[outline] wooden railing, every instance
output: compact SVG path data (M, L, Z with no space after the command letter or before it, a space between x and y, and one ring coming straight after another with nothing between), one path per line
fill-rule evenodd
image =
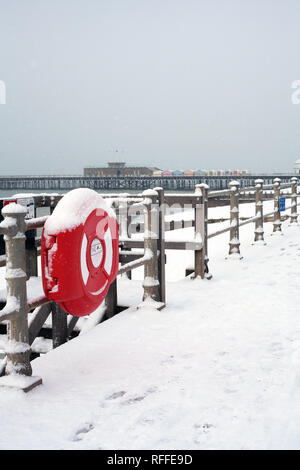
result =
M273 233L281 233L280 197L284 196L292 201L287 210L291 209L290 218L291 225L297 223L298 216L297 211L297 178L293 177L290 182L282 185L279 179L275 179L272 185L264 185L261 179L256 180L254 187L240 189L238 181L231 181L229 190L215 191L210 192L208 186L204 184L197 185L193 194L165 194L161 187L144 191L141 195L106 195L107 201L115 210L118 217L120 233L120 262L119 275L127 275L130 279L132 270L144 266L143 293L141 304L150 303L156 308L161 309L166 304L165 283L165 269L166 259L165 250L192 250L194 254L194 265L190 272L192 278L211 278L208 265L208 239L230 232L228 258L241 258L239 235L240 226L255 223L253 243L264 244L264 223L272 217ZM36 298L28 298L27 283L28 277L37 275L37 258L39 254L39 241L36 237L36 230L42 228L49 216L37 217L25 221L26 211L22 205L10 204L1 209L4 219L0 224L0 234L4 235L6 255L0 258L0 265L6 265L6 277L7 293L6 304L0 312L0 322L9 322L6 356L0 367L1 383L7 385L16 385L16 379L20 379L18 386L26 391L41 383L41 379L31 377L32 371L30 362L31 346L51 313L52 317L52 333L53 347L57 347L67 341L75 328L78 318L66 314L59 305L43 296ZM194 227L193 236L179 241L166 241L164 232L171 227L165 216L166 208L176 204L180 207L192 209L194 215L186 224ZM230 205L229 226L208 234L208 208L212 199L215 205L219 198L223 201L227 199ZM119 311L116 280L111 285L105 301L106 309L105 320L111 317ZM255 212L252 217L241 220L239 216L239 204L242 193L255 202ZM35 196L36 207L50 207L51 213L62 196ZM263 201L266 190L268 195L273 194L274 210L266 214L263 213ZM144 219L139 228L144 231L143 237L134 235L132 228L138 228L134 218L139 211ZM26 234L30 231L34 234L33 238L36 243L26 244ZM288 188L292 191L287 193L282 192ZM175 230L175 221L171 221Z

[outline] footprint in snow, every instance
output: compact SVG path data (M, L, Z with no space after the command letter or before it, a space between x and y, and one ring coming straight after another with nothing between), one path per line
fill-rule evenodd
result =
M123 402L122 401L122 405L129 405L137 403L144 400L147 396L157 391L157 387L156 386L152 386L154 387L150 387L143 395L138 395L131 398Z
M169 355L171 356L168 356L164 359L161 361L161 364L173 364L174 362L174 355Z
M119 392L115 392L111 395L106 398L106 400L114 400L123 396L128 392L124 391L117 391Z
M270 348L271 352L275 354L277 353L281 353L283 351L283 347L281 343L275 342L270 344Z
M213 424L208 423L204 423L202 424L196 423L195 425L194 423L194 428L205 433L209 432L209 429L215 427Z
M225 388L224 387L224 392L228 394L233 394L238 392L239 391L235 389Z
M94 429L94 425L91 423L85 423L76 431L75 431L74 435L71 440L75 442L80 441L84 438L87 433Z
M221 351L217 352L217 355L222 357L223 356L227 355L229 353L226 351Z
M142 395L144 396L139 396L131 398L122 403L122 405L129 405L134 404L141 401L145 399L147 395Z

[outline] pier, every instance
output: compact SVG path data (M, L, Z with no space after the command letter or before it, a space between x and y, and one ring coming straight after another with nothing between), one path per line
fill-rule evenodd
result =
M193 191L196 184L206 183L213 190L218 190L229 189L229 184L232 179L239 181L241 188L253 186L256 179L263 178L266 184L271 184L274 178L275 174L265 174L263 175L221 176L174 176L170 177L166 176L152 177L154 176L136 177L95 177L73 176L4 176L0 177L0 190L35 190L46 191L69 190L77 188L88 188L96 190L133 190L140 191L150 188L161 187L166 190L183 191ZM276 174L281 180L284 183L288 182L293 175L289 174Z

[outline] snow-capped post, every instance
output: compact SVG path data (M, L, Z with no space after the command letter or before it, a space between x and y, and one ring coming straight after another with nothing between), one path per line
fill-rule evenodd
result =
M203 214L204 219L203 224L203 247L204 265L204 269L205 273L204 274L207 279L211 279L212 277L211 273L209 272L208 261L209 263L208 252L208 241L207 237L208 231L208 195L209 187L206 183L201 183L199 186L201 190L202 194Z
M130 213L129 207L127 207L127 222L126 220L127 228L127 237L130 238L131 238L132 227L131 226L132 221L132 217ZM132 280L132 271L128 271L127 274L128 279ZM130 247L129 249L128 247L128 251L131 251Z
M158 202L159 208L158 219L158 229L157 248L159 252L158 261L158 276L159 284L160 302L165 303L166 298L165 289L165 262L166 264L165 255L165 208L164 193L164 189L160 187L153 188L158 194Z
M281 179L276 177L273 181L274 193L274 210L273 229L273 233L280 232L282 231L281 228L280 203L280 187Z
M263 182L265 182L261 179L256 179L255 182L255 196L256 200L255 204L256 214L259 218L255 221L255 233L254 242L260 242L258 243L264 242L264 232L263 223L264 219L263 214Z
M118 206L119 226L119 234L120 238L125 239L123 238L128 238L128 219L127 221L128 215L128 204L127 199L129 195L129 194L125 193L119 195Z
M26 270L25 235L26 227L25 223L26 207L13 203L6 206L1 210L4 217L4 226L8 227L4 235L6 254L6 274L7 300L5 308L0 314L0 319L6 311L8 312L7 319L9 320L8 337L8 342L5 349L7 355L6 376L0 379L0 385L16 387L27 392L37 385L41 384L42 380L38 377L32 377L32 370L30 362L30 356L31 350L29 345L27 292L26 287L26 278L27 280Z
M203 279L205 275L205 252L204 229L204 217L203 198L203 194L202 189L200 183L195 186L195 193L194 191L195 199L195 206L194 210L195 224L195 241L202 242L202 249L194 251L194 278L200 277Z
M297 184L298 178L296 177L292 177L291 180L291 207L290 224L297 224L298 219L297 208Z
M229 257L233 256L234 257L240 254L239 228L239 189L240 183L237 181L232 181L229 183L230 189L230 230L229 253Z
M158 212L157 201L158 195L157 191L150 189L143 191L144 219L144 255L148 257L149 261L145 263L144 272L144 277L143 286L144 290L143 301L150 300L158 302L160 301L158 274L157 238L158 228Z
M127 199L129 195L128 193L123 193L121 194L120 194L117 207L118 207L119 230L119 235L121 239L125 239L129 238L129 234L128 209L128 199ZM129 272L124 273L126 277L130 279L131 277L131 271L127 271ZM116 282L113 287L113 285L111 285L111 289L114 290L114 286L116 286ZM113 295L116 296L116 294Z

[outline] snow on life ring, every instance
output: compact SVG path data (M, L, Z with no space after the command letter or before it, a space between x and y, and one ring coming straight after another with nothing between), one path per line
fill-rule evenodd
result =
M45 224L42 235L41 252L43 288L47 298L56 301L66 312L76 316L84 316L93 312L103 301L110 285L117 276L119 260L118 235L118 224L114 213L108 206L104 199L97 192L87 189L77 189L70 192L62 198Z

